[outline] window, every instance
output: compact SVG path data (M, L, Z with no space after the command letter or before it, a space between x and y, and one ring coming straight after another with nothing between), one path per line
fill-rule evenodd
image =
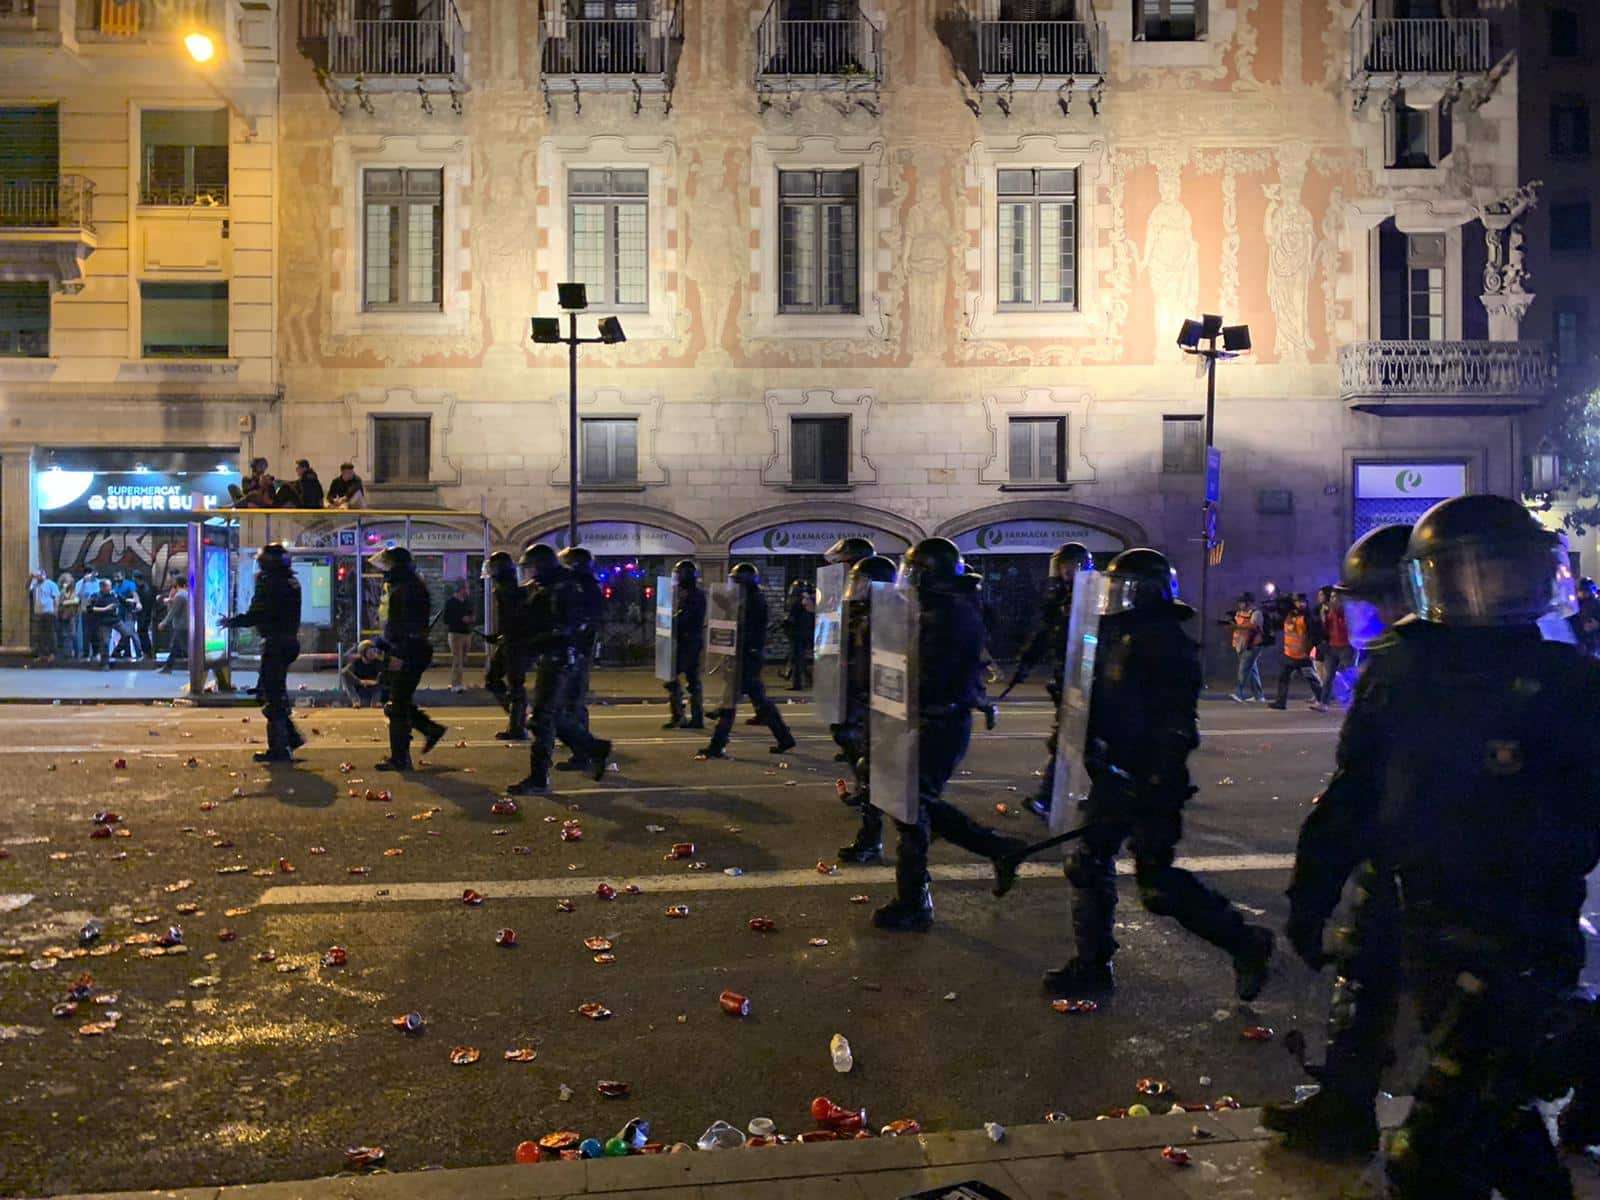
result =
M858 173L853 170L779 171L779 311L785 313L858 313Z
M1388 111L1388 160L1385 165L1392 169L1428 169L1436 166L1452 151L1452 119L1439 104L1423 109L1407 105L1403 93L1399 93Z
M224 205L228 203L229 121L227 109L203 110L146 110L141 113L141 157L140 204L153 206Z
M568 174L570 279L586 284L590 303L618 309L643 310L647 305L647 208L648 170L573 170Z
M849 481L850 425L848 417L796 418L791 418L791 484L799 486L847 486Z
M1205 35L1206 0L1134 0L1134 38L1138 40L1159 41L1193 41L1202 39Z
M1591 215L1590 204L1586 201L1551 205L1550 210L1550 228L1551 248L1552 252L1587 252L1591 247Z
M1169 473L1198 473L1204 468L1203 418L1199 416L1163 416L1162 440L1163 454L1163 471Z
M1587 156L1590 151L1589 115L1585 99L1580 95L1562 95L1552 98L1549 120L1550 140L1550 151L1552 155L1573 156Z
M168 283L140 282L142 355L147 358L226 358L229 353L229 286L227 282L203 283Z
M1559 366L1577 366L1583 357L1583 348L1586 340L1587 304L1582 298L1562 297L1555 302L1553 316L1553 340L1556 359Z
M1076 171L1071 169L1005 170L998 171L998 221L999 287L998 304L1001 309L1035 308L1072 310L1076 308Z
M373 484L426 484L430 476L430 418L426 416L372 416L373 464Z
M1410 340L1429 341L1443 341L1445 336L1444 297L1444 236L1437 234L1407 235L1407 336Z
M580 482L584 484L632 484L638 480L638 439L636 418L596 418L580 420L581 447Z
M0 357L47 357L49 353L50 307L49 284L44 282L0 282Z
M1009 420L1009 475L1012 482L1027 483L1065 483L1066 439L1066 420L1061 417L1038 418L1018 417Z
M365 252L363 297L366 310L442 310L443 254L443 172L439 169L371 169L364 171Z
M1572 58L1582 56L1582 17L1576 9L1553 6L1549 11L1549 35L1550 55L1554 58Z

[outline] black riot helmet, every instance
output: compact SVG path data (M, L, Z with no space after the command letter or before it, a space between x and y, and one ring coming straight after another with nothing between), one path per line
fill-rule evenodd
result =
M374 568L387 574L409 570L413 565L412 556L406 547L390 542L382 549L370 557L369 561Z
M529 544L524 550L518 564L523 571L541 579L548 578L562 567L556 549L547 543L538 542Z
M560 551L557 557L561 564L570 570L592 571L593 555L585 546L571 546Z
M884 556L873 554L859 560L852 566L847 579L844 598L848 601L868 600L870 596L870 585L875 582L892 583L896 576L896 567L892 560Z
M262 546L257 552L255 561L259 569L266 572L288 573L291 569L290 559L286 549L281 542L271 542Z
M944 537L931 537L918 542L907 551L902 560L897 581L902 587L949 593L956 590L956 580L966 572L964 560L955 543Z
M1063 544L1052 554L1049 564L1049 576L1054 579L1068 579L1076 572L1094 570L1094 562L1092 554L1081 542L1068 542Z
M842 564L853 566L857 563L876 553L874 545L869 539L859 536L847 536L839 539L824 553L825 562L834 565Z
M1552 610L1568 616L1576 610L1572 573L1561 552L1560 538L1544 528L1521 504L1504 497L1483 494L1454 497L1430 508L1413 527L1402 565L1414 612L1424 620L1448 626L1530 626Z
M1122 552L1112 559L1105 572L1108 582L1107 612L1114 612L1156 607L1174 602L1178 597L1176 572L1165 555L1151 548L1133 548Z
M1352 644L1357 650L1364 650L1391 625L1410 611L1408 592L1402 580L1401 562L1405 556L1412 530L1410 525L1394 524L1371 530L1352 545L1344 558L1339 579L1333 590L1340 599Z
M482 571L482 578L498 583L508 583L515 584L517 577L516 565L510 554L504 551L496 551L485 561Z
M700 573L697 563L692 559L681 559L673 566L673 575L678 585L687 586L697 583L700 578Z
M789 599L793 599L806 593L814 589L803 580L797 579L790 582L788 590Z
M746 562L737 563L730 571L728 578L733 581L752 588L759 586L760 576L758 569L752 563Z

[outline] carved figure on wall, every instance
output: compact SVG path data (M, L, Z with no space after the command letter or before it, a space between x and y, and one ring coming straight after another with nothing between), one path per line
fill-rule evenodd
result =
M1504 288L1507 293L1525 293L1528 276L1525 259L1524 234L1521 224L1517 222L1512 225L1508 232L1508 243L1507 260L1504 276Z
M730 149L724 153L721 172L713 178L700 159L690 166L691 175L697 177L696 196L688 212L687 256L690 276L699 290L700 318L705 330L704 354L712 358L727 358L723 342L729 310L742 291L740 286L749 262L749 251L738 201L745 191L736 150Z
M1280 183L1262 185L1268 202L1263 226L1269 249L1267 293L1276 322L1275 351L1282 362L1301 362L1309 356L1311 345L1307 303L1315 251L1315 228L1312 216L1300 199L1306 166L1305 156L1287 152L1281 156Z
M1182 156L1167 155L1157 161L1160 199L1148 218L1139 270L1147 276L1152 293L1157 346L1171 346L1184 320L1194 316L1199 304L1199 247L1194 237L1191 216L1180 201Z

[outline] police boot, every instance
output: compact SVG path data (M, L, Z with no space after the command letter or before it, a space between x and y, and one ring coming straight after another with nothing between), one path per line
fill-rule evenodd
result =
M873 924L878 928L890 931L924 932L933 924L933 910L925 859L906 861L902 847L902 860L896 863L896 900L877 909L873 916Z
M594 739L588 764L594 782L602 781L607 770L609 758L613 747L611 741L600 739Z
M1378 1148L1379 1132L1372 1096L1363 1102L1345 1094L1342 1088L1326 1088L1297 1103L1267 1105L1262 1108L1260 1122L1264 1127L1284 1135L1284 1144L1287 1148L1330 1159L1368 1159Z
M546 795L550 793L551 789L547 778L542 780L531 774L523 779L506 787L507 795L521 797Z
M529 736L527 730L527 706L525 702L517 702L509 705L509 721L507 729L493 734L497 740L508 741L527 741Z
M413 769L410 753L410 729L405 727L397 728L391 723L389 734L390 756L376 764L375 769L382 771L409 771Z
M591 760L575 756L554 765L554 769L558 771L592 771L593 767Z
M874 839L863 830L859 832L852 843L839 849L837 854L838 862L856 865L867 865L880 864L884 861L883 848L881 839Z
M704 714L703 693L700 688L692 688L689 695L689 720L683 724L683 728L700 730L705 728Z
M1115 986L1113 970L1110 962L1097 963L1074 957L1061 967L1044 973L1042 980L1043 988L1047 993L1063 997L1075 997L1087 994L1104 994L1112 992Z
M291 718L286 716L285 721L287 727L288 745L291 752L300 748L306 744L306 738L297 728Z
M769 703L761 714L763 721L771 731L776 740L776 744L769 748L769 752L775 754L785 753L794 748L797 743L776 707Z
M1252 1001L1259 995L1267 980L1269 964L1274 950L1274 934L1264 926L1246 926L1246 945L1232 956L1236 979L1236 996L1243 1001Z

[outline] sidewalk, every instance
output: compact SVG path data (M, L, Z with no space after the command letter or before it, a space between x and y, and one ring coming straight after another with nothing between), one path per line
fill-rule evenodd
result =
M1012 1128L997 1145L980 1130L834 1143L557 1163L330 1177L308 1181L80 1197L76 1200L122 1200L154 1195L182 1200L433 1200L553 1200L564 1197L633 1197L639 1200L934 1200L935 1196L959 1200L1194 1200L1334 1200L1371 1194L1358 1167L1333 1167L1286 1151L1257 1123L1258 1109L1120 1120L1071 1122ZM1600 1199L1600 1174L1584 1163L1573 1163L1579 1198ZM1187 1149L1191 1163L1182 1167L1164 1159L1161 1150L1168 1145ZM1402 1119L1405 1101L1385 1104L1385 1125ZM1364 1178L1370 1182L1378 1168L1368 1167Z

